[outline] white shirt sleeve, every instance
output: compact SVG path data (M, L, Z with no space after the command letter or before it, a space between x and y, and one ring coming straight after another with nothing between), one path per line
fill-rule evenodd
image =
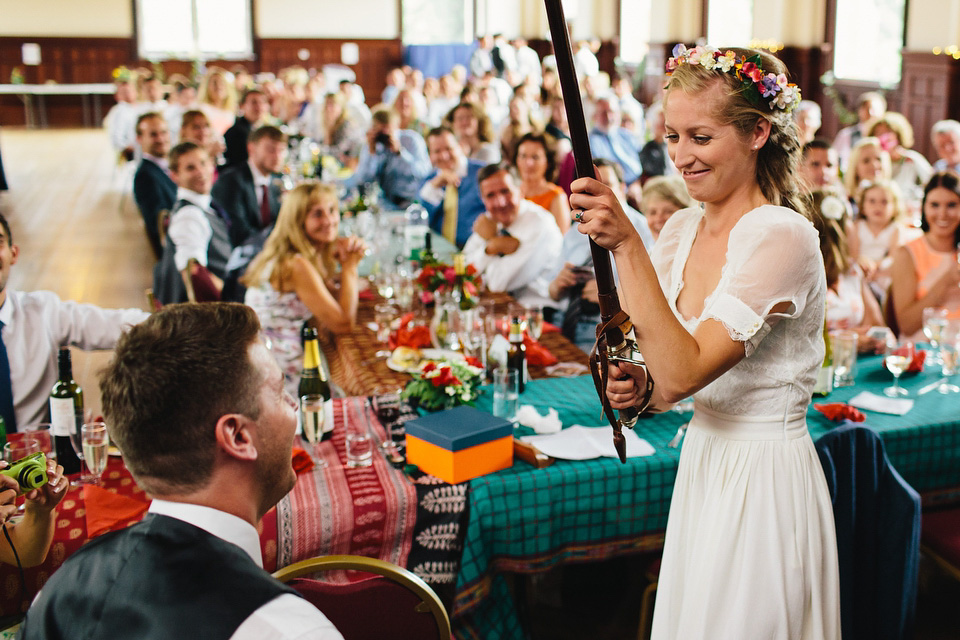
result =
M167 235L174 243L176 247L174 261L178 271L183 271L187 266L188 261L193 257L201 266L206 266L208 248L212 235L210 225L204 214L197 206L187 205L176 211L171 220Z
M554 223L552 216L533 204L523 201L517 220L507 229L508 233L519 241L519 247L514 253L500 257L485 256L490 259L483 270L483 277L489 289L496 292L515 291L533 282L551 265L559 253L562 242L562 235ZM481 266L474 261L475 266L480 270Z
M420 198L423 202L433 206L440 204L443 200L445 196L445 189L440 188L433 185L431 180L427 180L421 188L419 194Z
M231 637L231 640L343 640L342 636L328 619L315 607L303 598L290 594L283 594L270 601L256 610L240 625Z

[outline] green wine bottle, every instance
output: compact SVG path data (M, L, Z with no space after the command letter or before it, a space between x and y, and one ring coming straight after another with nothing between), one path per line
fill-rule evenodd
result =
M71 353L69 347L61 347L58 354L59 377L50 394L50 407L51 423L58 463L63 467L65 474L72 474L81 471L81 463L71 442L71 437L77 440L78 447L84 412L83 391L73 378Z

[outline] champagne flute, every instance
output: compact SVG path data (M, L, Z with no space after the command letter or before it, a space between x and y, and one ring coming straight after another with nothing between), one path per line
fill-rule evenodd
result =
M945 308L933 307L928 307L923 309L922 315L923 321L923 332L931 346L931 356L930 363L934 365L942 365L943 363L940 352L942 334L948 324L948 313Z
M533 306L528 309L527 314L527 330L530 336L533 340L538 341L542 335L544 320L542 307L538 306Z
M943 376L937 390L941 394L955 393L960 392L960 386L953 384L948 381L949 377L957 374L958 356L958 347L960 347L960 334L956 325L953 323L945 330L940 343L940 352L942 363L941 372Z
M913 359L915 351L913 342L904 342L899 344L895 343L888 344L884 359L884 363L887 368L894 376L894 385L886 388L882 391L886 396L896 398L902 396L910 395L907 391L899 386L899 381L900 377L909 367Z
M69 436L71 446L80 462L81 470L79 479L71 482L71 487L78 487L91 482L92 478L85 463L82 442L82 424L80 430L71 430ZM94 424L92 423L83 423L86 424Z
M301 420L303 438L316 449L323 437L325 417L325 399L323 395L317 394L308 394L300 397L300 409L299 416ZM315 468L323 469L329 465L320 454L314 457Z
M106 425L102 422L94 422L81 425L81 444L83 460L91 474L91 484L101 485L101 475L107 465L109 441Z

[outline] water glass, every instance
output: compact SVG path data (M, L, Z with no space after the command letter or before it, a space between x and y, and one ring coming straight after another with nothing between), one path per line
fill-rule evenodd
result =
M542 307L538 306L533 306L528 309L526 314L527 330L530 336L533 340L538 341L542 334L544 320Z
M839 330L830 333L834 371L834 387L852 386L854 382L858 350L858 336L855 331Z
M515 423L519 405L519 372L515 369L501 367L494 371L493 394L493 415L507 420Z
M911 341L901 343L889 343L884 357L884 363L886 367L894 376L894 385L883 390L884 394L889 397L897 397L909 395L908 391L899 387L899 381L900 377L909 367L912 362L915 352L914 345Z
M942 360L939 352L943 331L947 328L948 322L948 312L945 308L933 307L923 308L922 316L923 320L923 332L931 346L930 364L935 365L942 365Z
M53 436L52 425L49 423L38 423L40 424L26 426L22 431L28 436L34 439L39 443L40 451L43 451L48 459L56 460L56 452L55 441Z
M6 443L3 448L3 459L10 465L28 456L41 452L41 448L40 444L35 438L29 437L22 437L15 440L11 440Z
M356 423L348 423L345 443L347 467L352 468L368 467L372 465L373 449L372 440L364 420Z
M107 465L109 441L106 425L102 422L95 422L81 425L81 439L84 461L92 477L91 484L99 485L101 475Z

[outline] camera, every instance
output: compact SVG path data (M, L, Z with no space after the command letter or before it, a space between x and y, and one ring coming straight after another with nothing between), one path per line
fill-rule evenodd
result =
M381 132L376 135L374 139L375 143L379 143L388 148L391 144L391 138L389 134L385 132Z
M16 480L19 484L21 493L41 487L46 484L48 480L46 470L46 455L42 452L38 452L14 462L8 469L0 470L0 474L5 475Z

